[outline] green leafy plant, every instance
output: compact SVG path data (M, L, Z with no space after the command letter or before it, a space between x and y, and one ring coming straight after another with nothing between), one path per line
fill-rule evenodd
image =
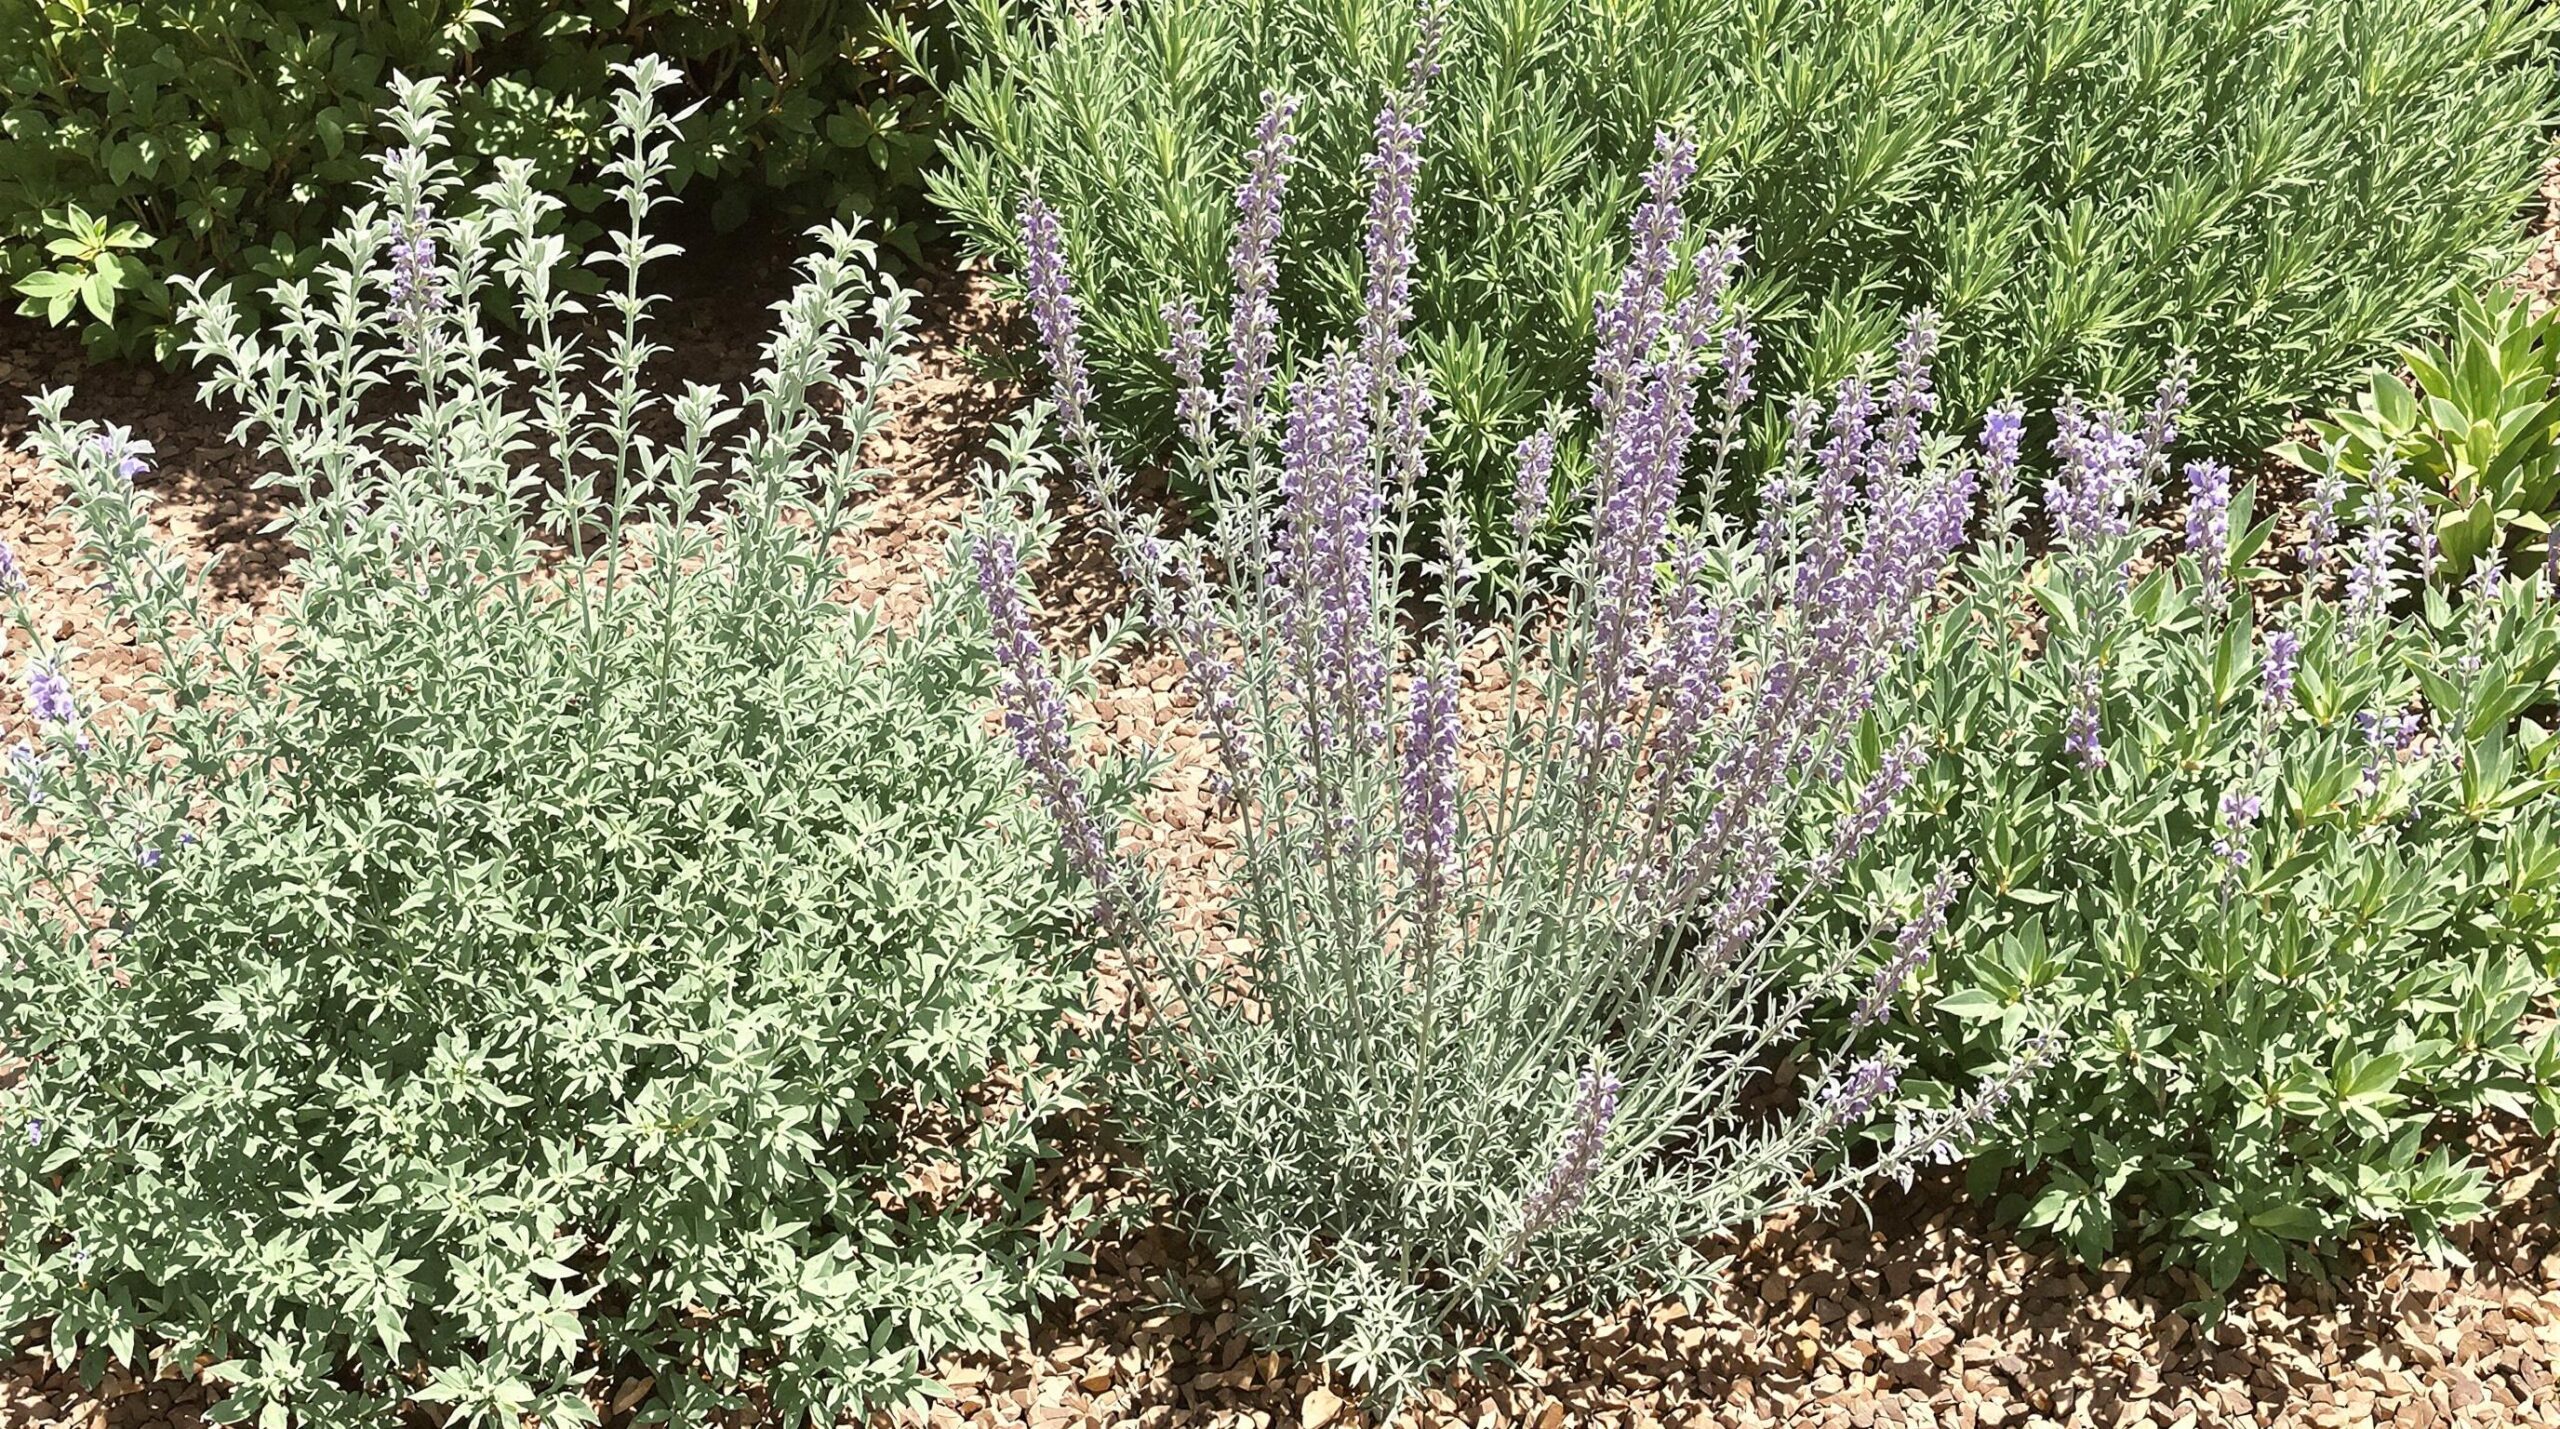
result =
M696 106L681 118L672 182L705 181L710 219L726 229L758 208L872 221L889 242L912 248L911 217L940 116L936 85L950 61L940 0L819 0L778 5L759 0L585 0L562 6L519 0L442 0L386 6L319 0L116 0L0 0L0 276L16 282L44 268L45 217L73 205L138 227L153 243L136 256L151 278L111 317L91 311L84 335L100 352L173 351L181 338L162 279L211 268L249 305L271 280L308 275L334 216L360 196L368 171L359 143L398 74L453 80L456 159L476 178L500 155L534 160L537 186L565 195L581 218L604 197L594 172L606 156L611 67L648 54L675 66Z
M2519 253L2520 214L2543 153L2548 7L2496 0L1894 0L1843 5L1821 0L1448 0L1434 8L1445 67L1431 103L1414 304L1441 456L1467 467L1481 502L1496 508L1506 454L1586 379L1594 300L1616 273L1636 175L1657 127L1698 136L1701 227L1746 233L1752 262L1741 295L1768 347L1772 391L1819 390L1893 336L1904 310L1926 302L1945 318L1942 394L1959 417L2013 391L2040 408L2064 390L2123 391L2148 383L2175 349L2198 361L2196 433L2217 446L2264 446L2293 411L2327 398L2383 351L2423 329L2447 298ZM1303 181L1292 196L1291 271L1279 296L1288 346L1303 361L1357 317L1368 123L1415 45L1414 0L1170 0L1094 11L979 0L961 13L976 65L950 96L954 130L930 189L976 250L1018 261L1014 206L1035 187L1057 208L1088 283L1091 347L1117 434L1150 445L1167 436L1174 384L1162 360L1165 302L1216 290L1241 153L1267 87L1302 96Z
M75 204L59 215L46 214L43 221L64 234L47 242L46 252L58 265L27 274L13 286L23 299L18 310L22 315L39 316L58 326L77 305L101 323L112 323L118 295L139 287L147 278L142 264L129 253L151 246L136 224L94 217Z
M2560 1111L2560 1037L2551 1030L2560 930L2560 740L2550 728L2560 624L2543 584L2484 578L2458 606L2434 588L2394 613L2412 555L2403 502L2376 501L2355 541L2313 555L2314 585L2352 555L2345 602L2310 596L2264 611L2248 595L2275 527L2214 463L2194 463L2187 546L2137 579L2127 569L2149 534L2124 521L2065 516L2055 550L2033 559L2005 530L1969 559L1960 598L1930 627L1879 714L1925 729L1906 818L1871 844L1833 931L1849 934L1953 860L1970 875L1900 1044L1925 1073L1957 1079L2039 1035L2059 1033L2064 1055L1970 1164L1974 1186L2094 1261L2133 1242L2192 1265L2217 1289L2254 1264L2281 1276L2296 1257L2327 1254L2359 1227L2397 1228L2434 1256L2453 1256L2445 1230L2484 1211L2491 1188L2464 1146L2466 1130L2495 1112L2523 1116L2548 1133ZM2106 510L2075 498L2105 441L2066 426L2067 456L2048 509Z
M2336 409L2311 425L2317 445L2292 440L2275 447L2276 454L2305 470L2338 476L2342 499L2355 500L2380 478L2387 487L2393 473L2414 484L2429 507L2449 578L2466 577L2483 557L2530 567L2547 558L2551 522L2560 497L2560 310L2536 316L2524 296L2503 291L2491 301L2463 293L2452 333L2441 345L2405 347L2399 356L2416 386L2389 369L2376 369L2352 409Z
M650 387L643 264L669 251L646 231L676 140L651 98L672 76L644 60L616 104L613 197L626 219L586 264L611 282L591 320L560 281L575 257L525 162L513 160L465 207L431 85L404 84L378 191L331 239L313 280L274 288L275 327L249 329L225 290L180 283L191 352L279 470L295 583L270 632L209 605L200 572L148 534L143 443L65 419L66 390L38 401L35 447L71 488L65 512L152 667L130 705L92 707L78 663L3 560L35 735L5 760L13 836L0 851L0 1116L0 1324L48 1320L50 1354L95 1376L109 1359L211 1366L221 1422L379 1423L413 1399L457 1425L589 1424L621 1380L654 1377L653 1412L687 1424L752 1400L791 1422L920 1398L935 1354L992 1345L1059 1276L1067 1253L1029 1195L1044 1128L1081 1084L1062 1018L1082 1000L1073 890L973 706L988 693L985 635L967 599L937 598L905 635L837 603L837 557L912 319L863 238L825 228L744 393ZM530 336L502 352L485 318L503 300Z

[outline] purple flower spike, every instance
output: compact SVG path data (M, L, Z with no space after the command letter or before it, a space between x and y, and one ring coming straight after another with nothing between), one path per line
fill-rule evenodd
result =
M1878 969L1852 1018L1853 1031L1877 1025L1889 1015L1893 998L1905 982L1927 964L1934 941L1945 928L1947 910L1956 890L1957 878L1953 868L1943 869L1923 897L1921 908L1896 935L1894 954Z
M445 309L442 275L436 270L437 247L433 232L433 213L422 204L405 214L391 214L389 245L392 267L388 282L388 303L395 326L413 350L434 316Z
M2230 532L2231 471L2226 465L2208 460L2189 462L2185 470L2189 491L2185 538L2187 552L2196 559L2203 574L2205 601L2219 608L2228 594L2227 561Z
M76 722L77 712L69 684L50 662L30 659L26 674L31 712L38 722L67 725Z
M2263 802L2260 796L2235 788L2224 793L2219 805L2220 829L2214 847L2228 867L2230 877L2237 878L2246 874L2251 860L2251 850L2248 835L2263 813Z
M16 553L5 541L0 541L0 595L22 594L28 590L28 582Z
M1047 660L1022 593L1019 554L1010 536L986 533L973 542L978 590L987 609L999 674L999 690L1005 725L1060 833L1068 859L1074 870L1109 898L1117 883L1108 834L1094 813L1078 769L1065 700Z
M2267 708L2271 713L2285 709L2291 704L2301 646L2299 637L2289 630L2278 628L2269 631L2266 640L2262 677L2262 687Z
M2368 494L2360 512L2362 528L2346 577L2347 622L2353 629L2371 628L2397 596L2397 550L2399 527L2395 505L2378 481Z
M1858 1060L1828 1080L1816 1096L1818 1121L1826 1131L1838 1131L1864 1124L1898 1087L1900 1067L1889 1055L1877 1055Z
M1360 328L1359 356L1369 376L1372 404L1381 396L1411 349L1405 326L1412 316L1413 270L1416 258L1416 190L1421 164L1422 128L1412 113L1417 98L1399 94L1380 111L1375 122L1375 148L1367 163L1373 179L1366 229L1367 286Z
M1384 497L1372 475L1364 371L1356 360L1337 353L1293 389L1282 449L1280 527L1272 577L1282 599L1283 632L1308 718L1308 731L1320 753L1348 737L1372 748L1384 743L1387 658L1380 626L1380 564L1377 553Z
M1239 431L1250 433L1260 430L1262 405L1277 348L1277 249L1289 168L1294 159L1295 137L1290 128L1299 101L1267 90L1262 94L1265 110L1237 199L1237 228L1229 265L1235 288L1229 340L1230 366L1226 379L1223 406Z
M2086 769L2103 768L2107 762L2101 726L2101 687L2095 670L2083 671L2078 681L2074 702L2068 718L2063 748Z
M2347 493L2344 479L2333 470L2315 479L2312 486L2311 501L2306 516L2302 558L2305 566L2315 573L2325 573L2340 532L2338 510Z
M2017 480L2024 425L2024 407L2012 398L1996 405L1985 415L1978 443L1981 456L1982 482L1989 495L1992 516L2000 535L2007 535L2017 497Z
M1072 291L1063 229L1054 211L1040 197L1032 196L1022 206L1020 221L1026 254L1024 278L1032 311L1053 378L1060 428L1089 477L1094 476L1101 445L1091 416L1092 384L1081 346L1077 308Z
M1598 1168L1607 1133L1616 1113L1621 1084L1615 1077L1594 1068L1581 1073L1570 1127L1546 1181L1528 1202L1518 1240L1526 1242L1567 1221L1579 1206Z
M130 483L149 471L151 466L142 458L153 450L151 442L133 440L129 426L109 425L89 439L91 450L120 478Z
M1556 453L1556 440L1552 429L1542 429L1517 445L1513 455L1515 471L1515 493L1512 528L1517 549L1525 554L1546 519L1551 499L1551 482Z
M1436 937L1440 914L1459 876L1458 833L1459 754L1463 736L1458 706L1459 676L1454 668L1416 675L1411 692L1404 748L1400 809L1403 825L1403 862L1414 893L1424 938Z
M1205 448L1211 439L1215 400L1205 384L1206 336L1196 304L1186 295L1164 305L1160 313L1168 328L1168 345L1164 354L1176 379L1176 424L1195 447Z

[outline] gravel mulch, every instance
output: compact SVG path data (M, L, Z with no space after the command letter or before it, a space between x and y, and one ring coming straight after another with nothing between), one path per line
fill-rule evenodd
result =
M2493 1214L2461 1235L2469 1267L2432 1267L2383 1242L2357 1246L2340 1274L2245 1290L2219 1324L2192 1315L2199 1286L2119 1261L2095 1268L2024 1249L1943 1182L1881 1192L1869 1206L1775 1222L1734 1246L1731 1275L1708 1303L1632 1305L1609 1317L1535 1324L1499 1348L1509 1367L1443 1384L1395 1418L1410 1426L1749 1426L2214 1425L2560 1425L2560 1200L2550 1174L2555 1148L2491 1134L2502 1199ZM1373 1422L1354 1391L1282 1356L1256 1353L1241 1332L1234 1286L1119 1170L1086 1146L1052 1169L1061 1202L1089 1190L1138 1230L1087 1227L1093 1264L1011 1352L945 1364L951 1398L923 1413L881 1419L915 1426L1345 1426ZM75 414L126 423L157 447L155 524L190 551L221 553L219 595L251 612L274 608L288 553L263 529L275 508L248 484L256 466L189 397L193 384L150 369L88 368L65 336L11 318L0 321L0 534L18 548L56 631L92 649L74 670L84 700L121 700L143 657L109 629L51 514L57 487L23 451L24 396L45 385L76 383ZM896 422L872 455L889 470L869 525L845 550L851 585L893 620L912 614L939 565L941 537L970 504L970 474L988 436L1021 395L984 375L978 352L1009 324L971 273L927 275L921 373L895 398ZM1174 761L1134 837L1179 890L1203 886L1224 841L1206 790L1207 755L1167 658L1142 654L1115 670L1088 710L1119 737L1156 741ZM38 1326L0 1366L0 1429L194 1429L206 1415L206 1388L175 1372L142 1384L118 1373L93 1390L42 1366ZM686 377L747 371L776 266L716 251L682 269L664 337ZM1112 598L1106 560L1074 542L1042 579L1051 619L1087 631ZM14 655L0 694L0 744L18 737L24 717ZM1195 933L1213 932L1196 897L1183 915Z

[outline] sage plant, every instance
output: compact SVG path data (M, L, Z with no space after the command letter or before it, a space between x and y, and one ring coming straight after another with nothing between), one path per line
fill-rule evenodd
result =
M2027 1066L1997 1069L1979 1102L1868 1126L1892 1109L1890 1068L1843 1053L1792 1111L1745 1104L1815 1009L1857 999L1884 1021L1898 987L1851 978L1849 941L1827 967L1790 975L1767 952L1804 874L1838 867L1826 849L1874 834L1911 771L1903 749L1838 809L1825 794L1871 727L1868 696L1923 617L1976 496L1973 460L1927 437L1935 322L1921 314L1883 371L1798 408L1804 438L1763 487L1783 506L1748 533L1711 514L1736 465L1738 404L1753 399L1751 320L1734 299L1740 237L1690 234L1682 206L1697 154L1678 137L1658 142L1622 275L1598 300L1587 428L1547 430L1519 446L1519 557L1490 578L1470 560L1454 482L1427 466L1427 405L1402 330L1427 53L1378 122L1367 308L1355 333L1266 386L1268 297L1292 102L1273 96L1238 201L1232 354L1223 402L1184 392L1183 409L1216 414L1184 459L1212 502L1197 529L1173 535L1132 502L1113 455L1085 439L1072 409L1089 400L1069 253L1036 195L1022 209L1030 288L1085 492L1118 543L1144 617L1183 653L1239 835L1214 949L1190 947L1149 911L1142 872L1125 862L1094 881L1151 994L1119 1105L1147 1162L1239 1273L1266 1330L1392 1392L1462 1351L1465 1327L1550 1299L1593 1304L1637 1288L1697 1290L1712 1278L1701 1237L1936 1155ZM1064 786L1046 745L1025 760L1073 850L1086 849L1093 801ZM978 537L985 599L1003 624L1022 600L1003 529ZM1905 970L1919 965L1956 875L1907 912ZM1186 320L1167 358L1181 386L1210 369ZM1007 711L1016 725L1047 726L1036 701ZM1029 672L1005 685L1018 700L1047 688ZM1828 831L1800 854L1803 821ZM1863 1131L1868 1153L1831 1155Z

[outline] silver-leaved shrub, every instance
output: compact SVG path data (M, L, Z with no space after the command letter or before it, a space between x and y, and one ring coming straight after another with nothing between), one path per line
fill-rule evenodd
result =
M272 326L249 332L219 294L187 305L192 352L273 462L298 560L271 628L226 618L144 522L144 444L66 417L66 391L39 400L36 448L70 486L66 514L155 670L130 708L94 708L22 579L6 579L37 736L5 756L12 835L0 860L0 1323L49 1319L51 1352L96 1374L107 1359L211 1366L225 1420L382 1423L406 1400L468 1425L583 1424L644 1376L672 1423L748 1398L789 1421L916 1397L932 1354L991 1343L1057 1275L1065 1254L1025 1202L1041 1124L1075 1089L1060 1019L1083 989L1066 934L1083 905L972 706L987 695L988 650L974 600L938 598L910 633L890 633L839 601L836 557L912 319L853 232L826 228L743 393L649 387L642 275L671 132L652 97L668 76L643 64L616 101L616 183L628 220L593 262L610 280L592 310L568 296L556 209L515 164L461 210L433 91L406 85L374 201L350 213L315 281L278 287ZM482 320L505 307L523 326L504 338Z
M1838 867L1889 813L1893 789L1879 780L1800 858L1794 831L1849 758L1872 691L1909 642L1974 507L1974 472L1930 439L1932 327L1916 321L1887 371L1798 409L1797 441L1761 484L1774 514L1753 529L1684 513L1695 454L1707 454L1710 489L1732 480L1756 344L1732 296L1738 244L1687 230L1681 208L1697 151L1665 137L1633 220L1632 257L1598 306L1589 487L1561 491L1552 432L1520 447L1518 508L1548 535L1494 573L1468 562L1456 482L1427 466L1429 403L1409 337L1425 54L1376 124L1359 325L1279 380L1273 296L1292 148L1292 102L1270 99L1239 190L1223 357L1190 298L1167 312L1193 475L1215 500L1200 529L1169 535L1133 503L1101 437L1062 225L1036 195L1022 209L1027 285L1053 374L1061 428L1148 621L1181 652L1239 835L1209 900L1221 935L1208 952L1169 932L1169 908L1094 810L1065 706L1030 625L1016 544L1000 527L979 533L973 554L1005 670L1000 687L1020 753L1112 930L1135 951L1152 993L1117 1105L1148 1168L1240 1277L1264 1330L1393 1393L1466 1352L1469 1330L1528 1309L1710 1282L1708 1235L1939 1151L2011 1093L2042 1053L2025 1050L1958 1104L1901 1120L1861 1165L1816 1174L1816 1163L1892 1107L1891 1067L1847 1051L1808 1068L1800 1097L1755 1098L1811 1014L1845 993L1888 1017L1894 986L1851 986L1848 938L1835 965L1797 974L1771 957L1793 915L1781 891ZM1934 916L1915 902L1903 937L1925 947Z
M2323 476L2293 523L2253 518L2254 494L2210 460L2169 469L2175 378L2148 415L2067 407L2057 416L2038 552L2015 534L2018 415L1995 412L1982 443L2002 522L1962 565L1960 592L1879 699L1884 722L1925 732L1909 762L1911 815L1871 841L1830 897L1840 916L1808 927L1837 937L1870 925L1951 864L1965 870L1941 955L1917 974L1917 1012L1887 1032L1916 1089L2000 1064L2030 1038L2060 1034L2060 1060L1972 1153L1975 1186L2093 1259L2141 1241L2223 1289L2252 1264L2277 1274L2366 1227L2397 1228L2438 1257L2458 1253L2446 1231L2486 1210L2494 1191L2466 1141L2483 1119L2503 1113L2547 1135L2560 1117L2560 841L2560 739L2552 732L2560 615L2546 578L2488 566L2440 581L2433 514L2386 469L2355 512L2340 509L2343 478ZM2285 582L2260 567L2279 528L2295 533L2302 594L2271 603ZM2184 499L2183 531L2166 533L2133 522L2156 496Z

